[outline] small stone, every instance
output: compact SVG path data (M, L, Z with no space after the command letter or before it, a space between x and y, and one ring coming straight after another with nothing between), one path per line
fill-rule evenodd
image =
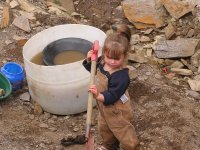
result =
M35 117L34 115L30 115L29 117L32 121Z
M14 42L10 40L6 40L5 43L7 45L12 44Z
M146 35L150 34L153 30L154 29L148 29L143 33Z
M51 114L47 112L44 112L43 118L46 120L49 120L47 119L51 118Z
M65 116L64 119L67 120L71 117L69 116Z
M187 95L195 99L199 99L198 100L200 99L200 94L198 92L190 90L186 90L186 95Z
M186 37L190 38L193 37L195 32L194 29L190 29L187 34Z
M149 42L150 40L150 38L146 36L142 36L140 39L141 42Z
M151 72L146 72L145 74L148 76L152 75L151 74Z
M159 74L155 74L155 78L157 79L161 79L163 77Z
M26 93L24 93L20 95L20 100L22 100L24 102L30 102L30 95L27 91Z
M180 61L177 61L173 62L170 66L170 68L183 68L184 66Z
M151 57L152 55L153 50L151 49L147 49L146 53L147 57Z
M74 133L75 132L79 131L79 129L80 128L76 127L74 128L73 129Z
M49 119L48 122L50 124L56 124L56 123L53 119Z
M142 142L140 142L140 145L144 145L144 143Z
M57 119L58 118L55 114L54 116L53 114L52 119Z
M53 132L56 132L57 130L57 128L53 127L49 127L51 128L47 128Z
M166 39L171 39L171 36L172 38L175 33L175 28L174 27L170 22L167 27L165 29L165 33Z
M42 123L38 125L40 126L38 127L43 128L48 128L48 125L44 123Z
M140 40L140 36L137 34L133 34L131 37L131 42L130 40L131 45L137 44Z
M46 145L44 143L40 143L39 146L43 148L46 148Z
M14 25L19 28L27 32L30 32L31 30L30 26L29 21L26 17L22 16L18 16L20 17L16 17L13 22L13 26Z
M174 85L180 85L180 83L177 79L173 79L171 80Z
M39 103L35 102L34 103L34 113L38 115L41 115L43 112L43 110Z
M9 5L10 5L10 6L12 9L18 7L19 5L19 4L16 0L12 0Z

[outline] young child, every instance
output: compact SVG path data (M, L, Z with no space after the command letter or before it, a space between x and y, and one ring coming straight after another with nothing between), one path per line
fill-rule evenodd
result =
M122 25L121 27L128 29L127 31L123 30L122 31L117 29L116 32L108 36L105 41L102 51L102 56L98 59L95 85L89 86L89 92L92 92L97 101L97 105L99 110L98 123L98 129L101 136L103 140L103 145L97 149L99 150L117 150L121 142L123 150L134 150L134 149L138 143L134 127L132 124L133 119L133 115L131 106L130 99L127 88L128 88L130 81L128 72L130 71L126 68L127 56L130 38L130 29L126 26ZM92 50L88 52L87 57L83 62L84 67L89 71L91 66L90 58L92 54Z

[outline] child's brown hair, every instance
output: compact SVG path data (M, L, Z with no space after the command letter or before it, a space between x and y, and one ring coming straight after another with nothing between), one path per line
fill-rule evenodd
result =
M103 48L102 55L102 60L103 60L105 55L106 55L114 59L119 59L121 55L124 55L125 59L127 58L129 48L129 44L131 36L131 33L129 27L125 25L116 25L117 28L116 29L114 33L109 35L108 36L105 41Z
M126 37L129 42L130 42L131 38L131 31L129 27L127 25L123 24L115 24L117 25L112 25L112 28L115 32L120 34L121 35Z

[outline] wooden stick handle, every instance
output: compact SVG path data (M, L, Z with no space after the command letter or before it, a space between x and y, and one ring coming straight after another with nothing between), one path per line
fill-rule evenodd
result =
M88 100L87 112L86 127L86 138L90 137L89 136L90 129L91 123L92 114L93 106L93 101L94 97L92 93L90 92L89 91ZM92 61L91 64L91 71L90 80L90 84L89 84L90 86L94 84L95 79L96 67L97 62L96 61Z

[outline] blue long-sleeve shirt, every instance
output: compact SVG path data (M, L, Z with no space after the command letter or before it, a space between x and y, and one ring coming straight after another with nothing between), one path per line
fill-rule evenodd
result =
M120 99L120 97L124 94L128 87L130 83L130 79L128 73L128 68L124 68L115 72L111 74L103 69L103 65L100 63L100 59L102 58L97 59L99 60L97 64L97 68L99 68L100 72L104 74L108 79L108 85L107 90L100 92L103 94L104 98L104 105L109 105L113 104ZM86 70L90 71L91 67L91 62L87 63L87 62L85 59L83 62L83 66L87 69Z

